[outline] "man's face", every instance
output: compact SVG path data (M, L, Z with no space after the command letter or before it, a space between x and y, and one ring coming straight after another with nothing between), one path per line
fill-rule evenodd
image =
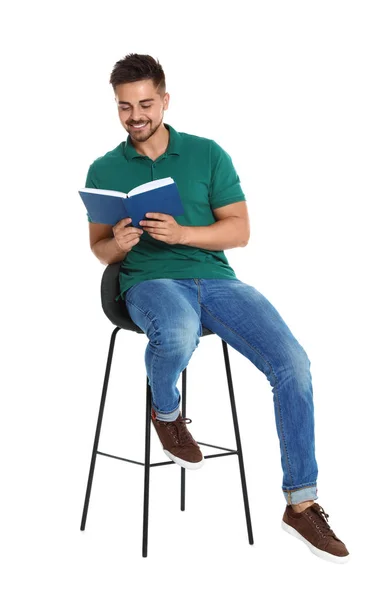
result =
M164 111L168 108L169 100L169 95L167 92L162 98L157 92L152 80L148 79L130 83L121 84L116 86L115 98L118 108L119 117L123 126L129 134L132 140L136 142L144 142L152 136L162 123Z

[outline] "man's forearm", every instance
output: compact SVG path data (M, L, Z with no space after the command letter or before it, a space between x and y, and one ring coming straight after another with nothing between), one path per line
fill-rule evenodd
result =
M107 265L113 263L122 261L125 257L127 253L121 250L120 249L114 237L110 238L105 238L95 243L92 247L92 251L95 255L102 263Z
M247 245L246 233L244 225L239 217L228 217L207 226L183 226L183 240L180 244L211 250L219 251ZM125 257L127 253L119 248L114 237L110 238L105 238L95 243L92 248L92 251L99 260L106 265L122 261Z
M183 239L182 244L210 250L220 251L233 248L246 246L248 242L245 230L244 224L239 217L227 217L207 226L183 226Z

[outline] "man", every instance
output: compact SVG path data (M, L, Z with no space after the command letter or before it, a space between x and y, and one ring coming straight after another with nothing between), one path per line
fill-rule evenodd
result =
M250 234L249 215L239 179L229 155L214 140L177 132L171 125L163 124L164 112L168 109L170 97L166 90L164 72L159 62L147 55L130 54L116 63L110 78L121 123L128 135L126 141L90 164L85 186L126 192L136 186L155 179L172 177L178 186L185 211L184 215L175 218L164 213L147 213L139 228L131 226L131 219L123 219L113 227L89 221L91 250L104 265L121 261L120 291L131 319L145 332L149 340L145 354L145 362L152 393L152 421L166 454L180 466L193 469L201 467L204 461L201 451L186 426L190 419L183 419L179 409L180 397L176 384L198 344L203 326L207 327L246 357L265 375L273 387L276 426L280 444L283 478L282 489L287 503L282 522L284 529L307 544L317 556L335 562L347 562L349 555L347 549L328 525L328 516L317 502L317 465L315 457L313 394L309 358L277 311L261 293L237 278L224 253L226 249L247 246Z

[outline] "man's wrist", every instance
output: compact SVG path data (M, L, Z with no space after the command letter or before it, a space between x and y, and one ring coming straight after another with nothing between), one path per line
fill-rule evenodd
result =
M183 245L188 245L190 240L190 233L191 227L189 226L181 226L181 239L180 244Z
M112 240L114 240L114 245L117 251L117 255L120 260L125 257L127 253L127 251L123 250L119 244L115 236L113 236ZM120 258L121 256L122 258Z

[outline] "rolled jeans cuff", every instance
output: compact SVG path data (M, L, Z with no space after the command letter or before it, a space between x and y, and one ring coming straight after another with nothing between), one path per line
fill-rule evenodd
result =
M167 422L174 421L178 418L180 411L180 407L177 407L173 412L167 413L160 412L155 409L155 407L153 407L155 411L156 415L156 417L158 420Z
M283 490L284 496L286 500L288 505L294 504L299 504L299 503L311 500L315 500L318 498L317 491L317 485L312 486L304 487L298 489L290 490Z

